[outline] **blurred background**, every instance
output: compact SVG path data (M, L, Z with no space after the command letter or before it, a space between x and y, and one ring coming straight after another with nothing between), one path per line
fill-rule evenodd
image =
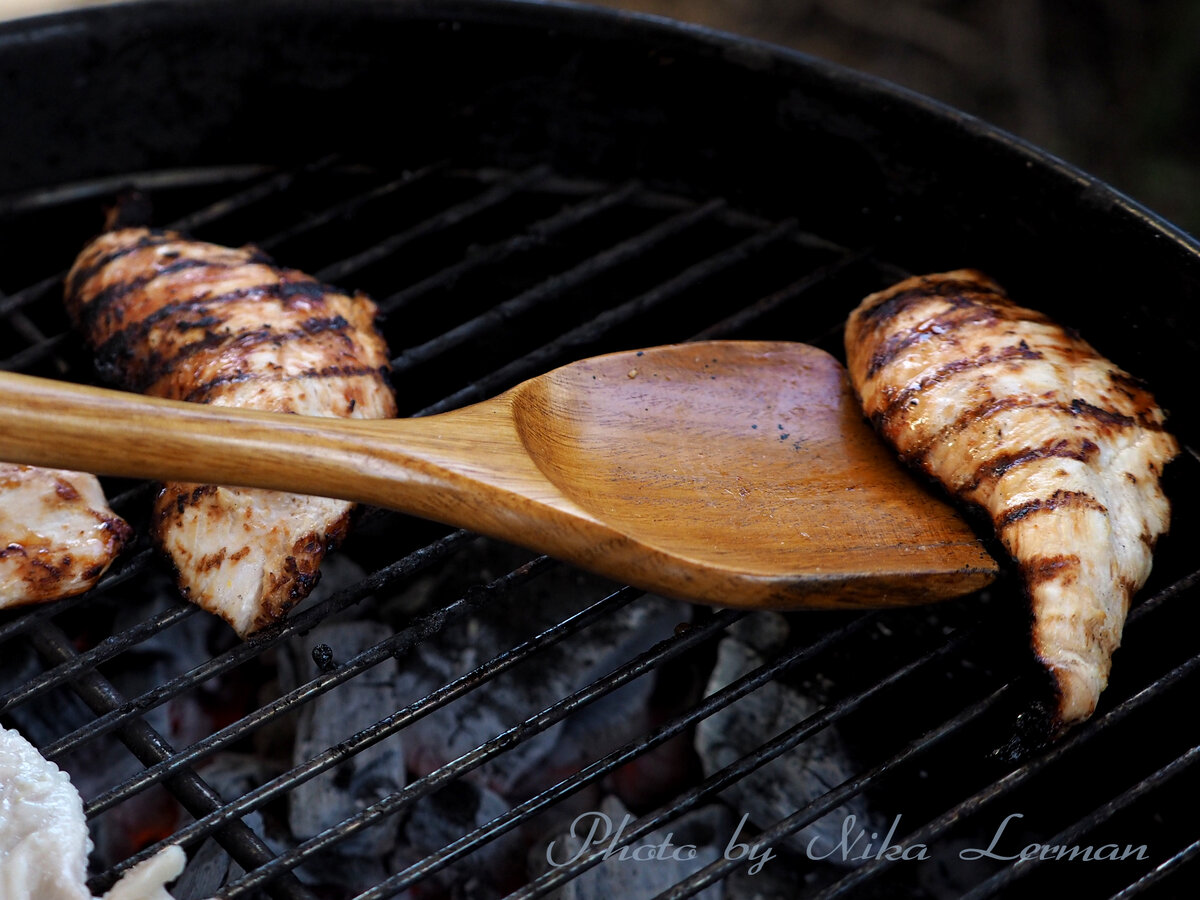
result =
M856 0L594 0L599 5L634 10L734 32L795 48L887 79L955 106L1011 131L1098 176L1194 234L1200 235L1200 90L1200 0ZM96 0L0 0L0 17L13 17L84 5L96 5Z

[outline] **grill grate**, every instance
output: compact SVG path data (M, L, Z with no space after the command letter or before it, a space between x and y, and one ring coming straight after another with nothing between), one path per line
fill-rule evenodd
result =
M283 173L251 167L165 172L71 186L0 200L0 235L12 251L0 273L3 367L82 381L93 378L86 352L66 329L57 294L72 253L96 227L102 200L129 181L150 192L164 221L223 244L253 240L284 262L380 299L404 415L425 415L480 400L553 366L593 353L697 338L762 337L805 340L838 354L842 319L856 299L904 274L872 246L843 247L803 230L795 221L767 221L715 199L671 195L634 181L611 184L564 176L543 165L519 171L468 169L444 160L388 172L330 157ZM790 616L796 638L771 659L712 695L674 704L665 718L631 743L600 749L588 763L360 893L358 900L394 897L444 871L463 883L474 853L692 731L697 723L778 679L811 687L823 702L819 710L707 778L697 776L666 800L639 810L616 847L634 844L831 727L841 732L859 765L856 773L753 838L770 847L860 795L903 821L895 839L953 859L955 847L984 845L1004 815L1022 813L1042 843L1147 843L1149 859L1118 864L967 864L935 888L928 863L875 858L849 871L795 856L778 861L820 897L983 896L1069 882L1080 896L1146 896L1178 885L1195 872L1195 823L1178 798L1196 786L1197 725L1179 717L1181 691L1195 688L1200 655L1186 644L1197 615L1185 602L1200 580L1177 537L1165 542L1152 583L1130 619L1127 642L1099 714L1060 743L1017 759L1003 751L1035 684L1016 653L1022 625L1012 586L930 610ZM694 609L694 619L592 682L295 847L273 846L246 823L306 783L494 680L538 664L548 649L645 600L638 592L593 581L561 600L559 620L377 722L235 796L223 796L205 781L204 765L221 751L248 749L326 692L397 659L481 609L520 604L566 567L528 554L498 576L481 571L471 554L490 541L370 509L343 550L369 574L297 610L288 621L244 644L227 641L202 662L128 696L114 682L156 640L170 641L198 611L181 601L157 609L146 594L163 567L147 547L138 547L88 595L6 615L0 623L5 655L35 649L41 670L17 676L0 669L0 713L7 723L50 717L41 751L67 768L106 742L121 741L142 767L84 796L93 824L165 788L189 816L124 859L101 859L95 891L169 841L194 851L211 835L245 871L222 887L220 897L316 898L294 870L377 823L396 820L416 804L639 678L663 678L675 666L711 667L715 642L745 614ZM185 747L175 748L148 722L150 712L239 676L251 684L308 631L333 617L380 616L383 604L431 575L466 566L473 586L405 612L391 637L293 687L254 697ZM511 897L545 897L606 858L599 849L513 888ZM720 858L659 896L680 899L727 880L746 862ZM136 521L150 488L109 483L117 511ZM79 724L49 714L69 689L91 710ZM1175 466L1182 492L1200 482L1190 453ZM1190 515L1177 494L1177 533L1190 533Z

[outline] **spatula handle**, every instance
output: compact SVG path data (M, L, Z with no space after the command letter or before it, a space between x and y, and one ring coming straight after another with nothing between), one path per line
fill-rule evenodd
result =
M0 460L133 478L249 486L336 496L361 493L355 476L364 469L371 444L367 423L267 413L173 401L11 373L0 373Z

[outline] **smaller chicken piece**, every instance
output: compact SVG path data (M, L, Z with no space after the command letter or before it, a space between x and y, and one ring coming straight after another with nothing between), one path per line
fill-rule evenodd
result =
M110 509L95 476L62 470L0 463L0 608L53 600L88 591L117 557L132 535L132 529Z
M43 757L19 732L0 727L0 896L6 900L94 900L85 884L87 857L92 847L81 799L67 774ZM101 900L172 900L163 885L181 875L187 858L179 846L171 845L133 868Z

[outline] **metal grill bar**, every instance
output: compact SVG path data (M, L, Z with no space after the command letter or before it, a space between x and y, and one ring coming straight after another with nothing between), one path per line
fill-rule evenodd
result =
M88 725L69 734L42 751L52 758L110 731L200 683L232 669L285 639L311 628L328 617L360 601L370 594L411 575L446 557L455 549L475 537L460 530L404 557L318 605L299 612L277 627L255 638L253 642L241 644L175 679L127 703L108 711ZM276 717L292 707L277 701L255 714ZM249 717L221 733L231 741L246 732Z
M1150 791L1163 785L1200 759L1200 745L1197 745L1168 764L1160 768L1137 785L1100 807L1088 816L1050 838L1048 844L1054 846L1072 846L1092 828L1106 820ZM1033 871L1046 860L1037 857L1019 859L973 889L964 896L963 900L973 900L994 895L997 891L1012 884Z
M61 287L62 281L66 274L64 270L0 299L0 318L7 318L20 309L35 301L40 301Z
M267 198L291 189L301 177L328 169L338 157L330 155L302 168L277 173L256 184L214 202L168 224L167 229L188 232L216 222ZM0 300L0 318L10 317L14 312L35 302L41 302L61 289L68 270L63 269ZM135 178L126 183L138 184L139 180Z
M0 626L0 644L29 630L39 623L55 617L126 582L144 569L154 555L152 550L142 550L114 571L110 570L98 584L88 594L78 595L31 608L20 616ZM7 702L7 694L0 702Z
M237 164L221 166L185 167L105 176L67 184L40 188L3 198L0 202L0 215L13 216L18 213L37 212L83 201L96 201L96 207L134 184L139 190L156 192L209 186L225 190L231 185L266 178L278 173L278 167L259 164Z
M177 219L169 225L166 229L189 233L218 222L255 204L290 191L304 178L330 169L338 160L338 155L330 154L304 166L279 172L259 182Z
M1151 871L1112 896L1109 900L1127 900L1127 898L1139 895L1158 884L1175 873L1184 866L1200 857L1200 840L1197 840L1156 867Z
M414 241L459 224L506 201L545 178L549 171L547 167L539 165L513 176L472 199L448 208L411 228L392 236L353 256L327 266L314 273L315 277L325 282L340 283L353 274L368 266L386 259Z
M694 334L690 339L696 341L716 339L737 333L767 315L799 301L809 291L868 259L872 251L868 248L853 250L839 248L839 257L834 261L796 280L777 291L747 306L727 317Z
M417 365L484 335L497 326L540 305L652 250L667 240L708 219L725 205L723 200L713 200L670 218L566 271L553 276L519 295L490 308L485 312L431 340L403 351L391 361L394 372L400 375Z
M797 832L854 796L861 793L874 783L897 768L940 744L944 740L995 708L1012 687L1010 682L968 707L942 724L916 738L897 754L860 775L848 779L831 791L811 801L791 815L758 834L759 843L770 846ZM728 875L740 865L744 865L744 860L717 860L658 896L653 900L680 900L694 895Z
M525 228L522 233L472 252L459 261L377 302L381 312L391 315L406 310L419 299L434 290L447 287L464 276L483 267L500 264L520 253L542 245L548 240L603 214L630 200L642 189L639 182L631 181L613 190L607 191L570 206Z
M493 658L479 667L341 742L337 746L314 757L236 799L218 812L193 823L156 845L147 848L112 870L114 874L132 866L171 843L200 841L228 821L241 818L289 792L297 786L463 696L541 650L579 631L637 598L641 593L631 588L622 588L531 639ZM183 757L166 761L152 773L156 782L184 764ZM355 666L361 656L347 662L346 667Z
M787 237L794 230L794 222L787 221L768 230L754 234L724 251L691 266L676 276L629 301L606 310L591 320L566 332L439 402L420 411L417 415L427 415L451 409L486 398L524 378L530 377L564 359L569 351L592 343L614 328L648 312L684 292L747 260L757 253Z
M425 182L445 168L445 161L440 161L403 174L398 177L319 212L308 215L293 225L258 241L256 245L269 252L277 246L341 219L349 217L370 203L393 195L404 189Z
M105 639L88 651L74 655L39 677L30 680L21 687L5 696L0 703L0 713L44 694L73 680L82 674L113 658L133 646L198 612L199 608L189 604L179 604L149 619Z
M226 886L218 895L225 900L233 900L262 885L282 871L294 868L308 856L355 834L376 821L394 813L506 751L510 746L544 731L578 709L591 703L644 675L660 664L675 658L712 637L743 616L741 612L722 610L708 622L683 631L636 657L628 663L492 739L484 744L333 827Z
M905 837L899 844L906 847L918 844L929 844L963 818L976 812L986 804L1009 793L1048 767L1170 689L1200 667L1200 655L1196 655L1109 711L1084 723L1044 753ZM896 861L885 856L868 862L818 896L817 900L842 896L880 874ZM1130 623L1140 619L1151 609L1159 607L1169 595L1183 589L1184 583L1196 581L1199 575L1194 574L1161 592L1131 612Z
M16 371L36 364L52 354L56 350L68 343L70 336L64 333L40 341L0 361L0 369Z
M273 859L274 855L252 830L240 822L233 822L214 836L241 866L252 868ZM205 781L189 769L176 775L169 784L171 791L188 811L197 816L221 807L224 801ZM139 719L122 726L120 737L133 754L147 765L171 755L174 749L144 720ZM94 711L99 712L119 706L124 701L117 690L95 670L82 674L72 685L78 696ZM52 624L45 623L32 637L35 648L47 658L68 661L73 654L69 638ZM316 900L307 889L292 877L279 879L266 888L270 894L283 900Z
M164 780L180 769L242 738L248 733L360 674L389 658L399 657L458 618L488 602L494 602L554 564L547 557L539 557L522 567L447 606L419 619L415 623L332 670L314 678L254 713L135 776L89 803L87 811L94 814L108 808L150 785Z
M605 848L580 856L567 865L549 871L508 896L505 900L523 900L544 896L584 871L597 865L612 850L627 846L657 830L750 773L795 747L807 738L845 717L873 698L931 662L948 655L982 632L977 626L957 633L931 653L924 654L860 691L820 710L760 747L710 776L678 797L674 802L639 818L627 827L619 841L614 841Z
M463 858L484 844L509 831L528 819L678 735L697 722L725 708L780 675L819 656L824 651L858 633L877 619L874 614L858 616L847 625L746 674L705 698L685 713L676 717L643 739L631 742L583 768L578 772L473 831L381 883L354 900L379 900L389 897Z
M794 222L768 223L726 208L720 199L705 204L644 189L634 182L617 186L555 176L545 166L523 171L474 173L482 192L319 272L318 277L335 282L511 200L517 204L529 190L579 201L523 227L519 234L485 245L379 303L393 313L490 266L516 261L550 237L569 236L572 228L624 207L669 213L667 220L540 281L490 311L399 354L398 369L410 368L461 348L506 321L650 254L661 242L705 220L743 233L720 249L628 301L605 310L418 413L442 411L487 396L585 346L784 240L829 252L834 259L694 334L692 340L730 335L803 298L812 289L865 263L881 278L908 274L877 258L874 248L850 250L797 230ZM625 588L498 656L471 672L227 804L212 793L193 824L103 873L95 883L107 882L164 843L196 844L206 837L245 828L241 818L462 695L634 597ZM259 868L227 886L222 896L239 897L269 884L282 897L298 885L290 871L309 856L404 808L684 650L676 638L634 660L359 814L277 858L259 842L264 859L240 864ZM460 532L430 544L261 636L129 701L111 694L93 721L42 750L51 759L112 731L128 743L148 740L143 713L227 671L452 552L472 538ZM207 787L190 767L377 663L396 640L413 647L499 589L493 586L425 616L392 638L228 726L177 753L162 741L142 772L92 799L86 810L93 817L158 783L199 801ZM357 900L380 900L458 862L485 844L737 699L808 656L806 647L751 673L637 741L631 742L361 894ZM767 842L794 833L991 711L1020 682L1012 680L911 742L892 757L824 794L761 834ZM188 616L194 608L183 605L134 625L81 654L67 646L57 665L0 699L0 712L37 699L53 688L102 678L94 667ZM1177 668L1047 754L951 809L907 838L922 843L1025 781L1136 707L1144 705L1193 672L1200 656ZM622 847L683 814L717 791L806 739L813 720L807 720L640 820ZM407 186L431 182L448 164L435 163L356 194L256 243L276 247L346 217ZM175 228L205 227L297 187L305 174L328 170L334 158L301 169L276 174L176 221ZM66 335L45 336L21 311L59 286L58 275L0 300L0 309L31 344L1 364L20 368L45 360L68 340ZM968 630L814 717L829 725L917 668L958 648L974 632ZM0 642L26 633L48 660L47 633L63 636L49 620L85 601L81 596L36 609L0 625ZM1121 807L1160 787L1162 771L1180 772L1195 750L1063 832L1082 835ZM737 861L718 861L660 896L689 897L732 871ZM1194 843L1118 894L1127 897L1173 873L1200 854ZM1200 581L1200 571L1180 580L1134 609L1130 623ZM109 590L145 570L153 554L146 550L106 577L96 591ZM583 865L534 882L512 896L541 896L590 866ZM843 896L876 874L869 864L848 876L821 896ZM835 646L870 619L865 616L815 642L823 648ZM1029 869L1013 867L978 889L1006 886ZM692 637L698 642L718 636L720 616ZM544 559L526 573L532 579L547 565Z

